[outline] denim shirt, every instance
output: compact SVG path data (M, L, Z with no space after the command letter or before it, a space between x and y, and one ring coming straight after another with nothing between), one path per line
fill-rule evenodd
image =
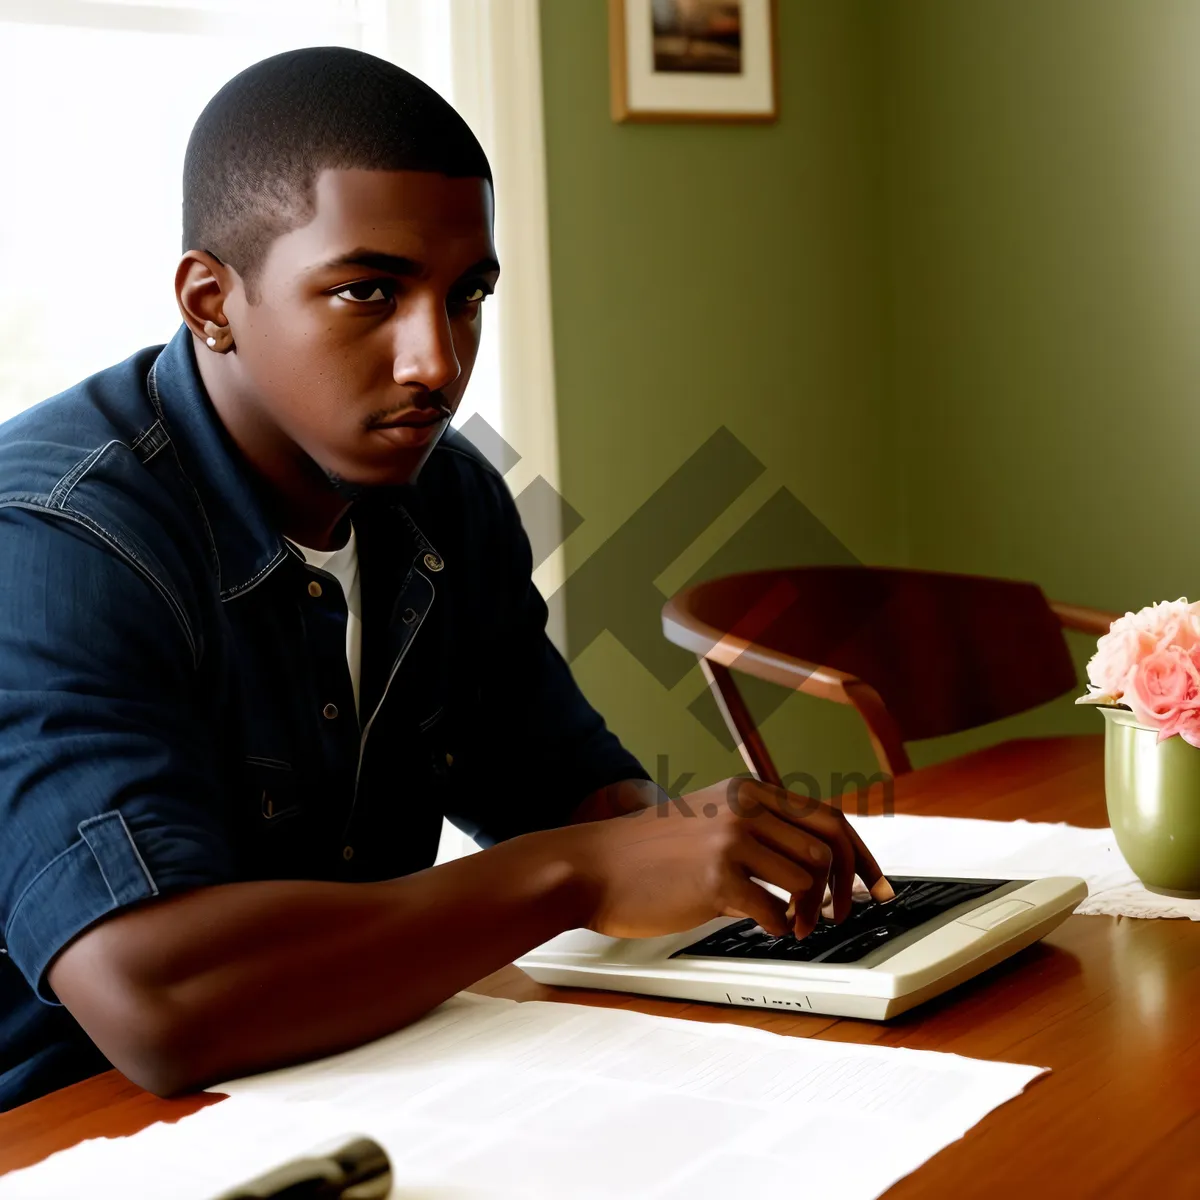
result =
M584 699L545 631L546 607L532 582L530 547L503 479L459 434L447 431L411 485L369 492L352 509L361 565L363 638L359 717L345 657L346 603L335 578L305 562L272 525L254 478L215 413L198 373L191 334L183 325L169 344L145 349L0 426L0 939L0 1110L108 1066L46 984L46 967L72 938L108 914L167 892L237 880L296 878L353 882L394 877L433 865L444 815L483 845L564 822L585 796L608 783L647 775Z

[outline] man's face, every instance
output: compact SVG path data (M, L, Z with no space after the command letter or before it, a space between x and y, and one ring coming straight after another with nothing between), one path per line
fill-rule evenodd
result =
M492 235L492 188L481 178L454 179L425 171L323 170L316 183L316 216L309 224L279 237L269 248L260 277L259 302L250 306L240 285L226 296L225 311L236 336L236 367L241 403L256 405L255 421L271 425L330 476L359 486L392 485L412 481L450 420L436 411L438 399L451 412L457 409L472 371L480 339L482 299L494 289L499 270Z

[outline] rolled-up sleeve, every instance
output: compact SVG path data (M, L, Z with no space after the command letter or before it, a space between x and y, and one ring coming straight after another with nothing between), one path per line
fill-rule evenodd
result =
M43 1001L56 1002L43 977L52 959L71 939L104 916L167 891L222 882L233 877L232 857L219 797L210 721L204 719L195 652L178 605L169 604L162 581L146 573L91 531L58 517L12 507L0 509L0 924L5 950Z
M597 790L622 780L651 778L634 755L628 751L581 692L565 660L546 633L548 608L532 579L532 551L509 491L498 478L493 484L502 517L502 533L495 541L492 577L502 583L493 599L504 613L503 634L490 649L470 769L459 781L449 818L484 847L518 834L565 825L583 800Z

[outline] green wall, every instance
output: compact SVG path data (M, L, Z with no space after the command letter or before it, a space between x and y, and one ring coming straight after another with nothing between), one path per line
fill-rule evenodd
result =
M605 545L639 507L723 424L766 469L657 583L663 595L642 598L644 619L657 624L657 608L782 486L859 557L874 561L896 556L901 530L890 517L895 482L877 405L883 365L880 231L873 215L878 165L867 5L856 3L781 5L781 120L768 126L615 124L609 116L607 22L605 0L544 0L541 6L555 351L563 493L585 520L565 545L569 572ZM575 604L567 607L574 671L588 695L650 770L667 754L672 778L694 771L697 785L742 769L740 763L686 707L705 686L697 668L668 687L610 633L582 648ZM791 697L764 727L782 768L803 767L819 775L872 763L869 747L851 714L803 697Z
M569 572L585 563L722 423L767 469L657 583L664 594L730 560L710 557L782 485L859 560L1033 579L1052 597L1120 609L1197 591L1187 526L1200 501L1200 478L1189 469L1200 421L1200 342L1190 329L1200 298L1200 7L1185 0L913 0L871 3L780 0L781 119L768 127L616 125L609 118L604 0L542 0L542 29L562 490L585 520L566 545ZM652 768L659 753L702 783L740 765L687 709L703 684L696 671L667 687L609 633L582 648L574 601L568 609L577 678L625 740ZM868 768L873 761L853 713L795 696L770 716L764 731L784 770L806 768L824 782L832 771ZM1015 734L1099 729L1069 698L995 727L913 748L918 763ZM756 546L740 567L787 560L789 545ZM1093 643L1071 638L1081 666Z
M908 0L876 7L888 281L888 401L903 417L896 449L905 468L907 554L913 565L1036 580L1051 597L1120 610L1200 591L1192 529L1200 498L1194 451L1200 434L1200 343L1194 328L1200 304L1200 6L1188 0L971 0ZM1064 701L1015 725L1038 731L1099 727L1096 715ZM1081 658L1093 644L1074 638Z

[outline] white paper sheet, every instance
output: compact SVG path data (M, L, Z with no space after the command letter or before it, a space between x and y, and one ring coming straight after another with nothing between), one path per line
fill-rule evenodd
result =
M937 1053L787 1037L730 1024L709 1024L564 1003L518 1003L462 993L401 1032L334 1058L221 1086L232 1098L172 1125L157 1125L126 1139L91 1141L0 1180L0 1200L111 1196L129 1200L200 1200L341 1134L364 1133L385 1145L394 1164L395 1197L428 1200L637 1197L659 1200L728 1200L732 1196L872 1198L1025 1088L1043 1069Z
M1200 900L1175 899L1149 892L1124 860L1110 828L1090 829L1059 823L985 820L909 815L862 817L847 815L885 871L897 874L1021 878L1040 878L1055 875L1071 875L1085 878L1090 894L1076 911L1085 915L1101 915L1200 919Z

